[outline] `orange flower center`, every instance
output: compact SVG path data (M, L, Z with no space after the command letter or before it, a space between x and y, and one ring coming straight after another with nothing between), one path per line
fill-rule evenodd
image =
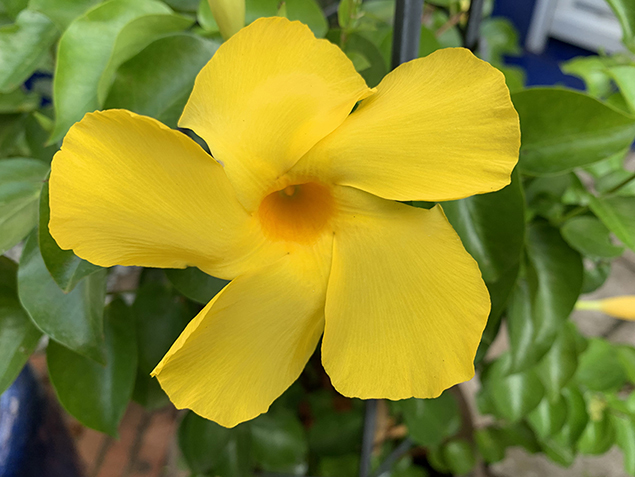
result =
M314 182L290 185L281 190L273 192L265 197L259 206L258 213L261 225L266 236L273 240L280 240L307 243L313 242L324 230L333 214L334 208L333 198L328 187Z

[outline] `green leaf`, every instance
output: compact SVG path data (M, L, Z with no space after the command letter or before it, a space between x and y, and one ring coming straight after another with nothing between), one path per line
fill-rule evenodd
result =
M43 13L54 22L61 31L65 30L73 20L87 12L91 8L103 2L103 0L29 0L29 9Z
M562 236L571 246L582 254L594 258L614 258L620 256L623 252L624 248L613 244L610 237L610 231L597 218L589 216L583 216L581 217L575 217L565 223L561 230Z
M318 467L318 475L322 477L356 477L359 471L360 459L359 455L355 454L346 455L335 457L324 457L320 459Z
M110 0L89 11L72 22L61 38L58 49L58 56L54 80L54 101L56 116L55 126L50 138L50 142L58 141L64 136L72 124L80 120L88 112L100 109L103 105L117 68L126 61L133 57L155 40L170 33L181 31L191 25L191 20L174 14L164 3L153 0Z
M110 92L104 104L104 109L122 108L157 119L170 127L176 127L181 113L193 88L195 77L201 69L211 58L219 45L212 41L190 34L176 34L154 41L137 55L120 66L116 73Z
M205 31L212 33L219 33L219 28L215 19L211 11L208 0L200 0L197 11L197 21Z
M519 263L524 243L525 226L524 211L524 200L518 175L515 173L511 184L499 191L493 193L474 196L456 201L443 202L443 209L450 222L459 235L466 249L476 260L486 282L492 282L500 279L503 274Z
M511 359L512 361L512 371L517 372L522 371L534 365L538 360L537 351L534 345L534 338L536 334L532 310L533 293L526 279L520 279L512 294L508 308L507 317L507 327L509 338Z
M536 372L532 369L518 373L509 375L491 382L491 396L498 412L501 416L511 422L517 422L538 406L544 395L544 388Z
M586 403L582 394L576 387L569 386L563 389L562 395L563 395L567 404L567 419L564 425L557 435L553 437L554 441L566 447L575 445L584 431L589 418L586 407Z
M7 93L0 93L0 114L28 112L35 110L39 107L41 99L38 94L25 92L22 88L18 87L17 89Z
M59 33L53 22L46 16L38 12L27 10L23 10L16 19L15 24L0 27L0 92L5 93L11 92L21 85L40 65L47 56Z
M606 282L611 272L611 262L602 260L594 261L588 260L585 264L584 271L584 275L582 291L583 294L590 293L596 290Z
M360 73L370 87L376 87L379 83L388 72L388 69L380 51L371 41L360 35L355 33L348 36L345 47L345 51L350 59L351 54L361 55L366 60L367 66L364 68L355 67Z
M591 209L610 231L614 233L621 242L632 250L635 250L635 215L632 210L635 210L635 197L625 197L615 196L603 198L598 198L589 194L589 204Z
M548 397L553 402L560 398L561 389L566 385L576 372L578 365L578 353L576 343L576 337L577 331L575 327L572 323L567 323L561 328L557 337L552 346L545 356L537 366L537 370L545 388Z
M618 389L625 383L627 376L621 364L617 347L601 339L591 339L587 348L581 355L578 369L576 375L577 381L591 390L598 391L606 391Z
M335 411L332 407L332 398L328 398L331 405L326 409L316 409L312 406L315 420L308 430L309 446L311 452L321 456L338 456L358 452L361 444L362 432L364 420L363 406L344 411ZM309 397L317 397L315 392Z
M168 279L177 290L189 299L201 304L206 304L230 282L211 276L194 267L189 267L185 269L166 269L165 272Z
M92 264L78 257L70 250L62 250L57 244L49 232L48 226L50 217L49 202L49 190L48 183L45 183L42 189L40 200L40 209L38 233L38 239L40 252L47 268L53 278L60 288L66 293L70 292L83 278L96 272L103 268Z
M624 467L627 473L631 475L635 475L635 422L632 417L628 417L619 415L612 415L612 420L616 433L616 442L622 451L624 456Z
M482 21L480 29L482 41L482 57L487 59L488 63L499 64L503 63L503 55L518 55L523 52L518 43L518 34L516 29L510 21L505 18L500 17L496 18L487 18Z
M587 425L583 433L577 443L577 449L581 454L592 455L597 455L606 453L615 444L616 436L616 431L609 414L605 412L600 420L590 420Z
M623 42L631 51L635 46L635 5L632 0L607 0L608 4L610 5L618 19L622 28L623 38ZM635 460L633 469L635 469ZM635 471L632 471L632 475Z
M530 425L538 437L543 440L551 436L561 430L566 421L568 409L565 399L560 395L558 400L554 401L546 397L539 404L527 417L527 421Z
M558 88L534 88L513 93L512 98L520 117L522 143L520 154L519 166L522 172L533 175L554 174L561 173L597 162L621 151L629 146L635 137L635 118L630 117L586 94Z
M6 257L0 257L0 395L13 383L36 346L41 336L41 332L34 326L18 300L16 286L16 275L17 265Z
M211 421L207 420L190 411L182 421L178 433L179 447L191 471L197 473L209 473L226 477L247 477L251 469L250 447L251 447L250 431L248 423L241 424L231 429L225 428Z
M290 473L294 475L304 475L308 468L307 460L308 454L308 445L305 431L299 419L291 412L284 410L286 412L269 413L261 415L251 422L252 445L254 459L260 468L266 471Z
M433 399L418 399L414 398L402 401L400 405L411 438L419 444L427 447L439 445L447 438L457 433L461 425L461 417L456 399L451 392L446 391L437 398Z
M622 96L628 105L630 112L635 112L635 66L629 65L621 65L609 68L610 75L617 85Z
M504 437L504 433L497 427L490 426L476 429L474 433L474 439L477 445L479 451L484 461L489 464L501 461L505 458L507 443Z
M115 300L106 308L104 322L106 349L106 366L101 365L74 352L55 342L50 342L47 351L47 362L51 381L61 403L67 411L85 425L117 437L117 427L124 413L133 390L137 361L134 326L131 326L132 320L131 312L122 300Z
M328 30L328 24L321 8L315 0L285 0L288 20L297 20L305 24L312 30L316 37L321 38L325 36ZM278 12L279 0L246 0L246 23L248 24L261 17L272 16L276 16Z
M533 305L534 323L536 331L535 343L537 356L542 355L550 348L560 329L572 311L581 291L583 276L583 267L580 255L575 251L562 239L558 230L545 223L534 223L528 228L527 247L528 257L536 276L537 284L536 294Z
M576 57L562 64L561 69L564 73L581 78L585 83L588 94L597 98L605 98L612 92L614 88L612 84L610 75L607 68L607 58L593 55L587 56Z
M74 351L103 364L106 360L104 345L103 322L106 270L90 275L83 280L67 295L59 288L47 269L38 247L37 235L35 231L28 237L22 255L18 272L18 287L20 300L31 318L38 327L53 339Z
M476 463L476 459L474 454L474 450L469 442L463 439L454 439L446 443L442 448L443 459L454 475L464 475L470 472L474 467Z
M16 158L0 160L0 254L5 252L24 238L33 228L37 224L38 212L38 201L43 182L48 172L49 167L40 161L34 159Z
M140 371L148 375L156 366L179 336L189 321L195 314L194 310L190 310L186 305L183 299L162 283L154 281L147 281L139 287L133 306L133 312L136 324L138 348L139 366Z
M618 358L625 373L629 382L631 383L635 383L635 348L625 345L618 347L617 353L618 351Z
M424 57L441 48L441 46L434 32L422 24L420 35L419 46L419 57ZM390 44L392 47L392 40ZM393 9L394 12L394 6Z

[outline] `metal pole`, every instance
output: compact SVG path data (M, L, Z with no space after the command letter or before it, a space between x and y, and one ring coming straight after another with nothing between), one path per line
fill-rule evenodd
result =
M393 36L392 54L391 61L393 69L405 62L409 61L418 57L422 15L423 11L423 0L396 0Z
M376 423L378 400L374 399L370 399L366 401L365 418L363 432L362 448L360 464L360 477L370 477L371 461L374 439Z
M465 32L464 42L464 46L474 52L478 47L480 32L480 27L484 3L484 0L471 0L468 20Z

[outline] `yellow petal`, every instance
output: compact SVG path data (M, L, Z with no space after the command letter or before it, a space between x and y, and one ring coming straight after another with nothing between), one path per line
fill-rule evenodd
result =
M490 309L489 296L476 263L466 251L439 206L427 211L384 200L351 188L339 188L338 201L348 211L340 214L334 240L332 269L328 287L325 312L326 321L322 349L323 364L335 388L341 393L349 397L402 399L412 397L432 399L453 385L470 379L474 373L473 361Z
M193 319L154 371L162 387L177 408L188 408L200 415L229 428L267 411L272 402L297 379L316 346L324 327L324 304L326 285L330 264L332 239L323 240L314 253L292 254L262 270L236 278Z
M520 142L519 120L511 101L502 73L474 56L469 50L457 48L437 51L428 56L402 65L386 76L377 88L377 92L362 103L337 130L316 145L295 167L302 173L330 177L330 182L352 186L388 199L437 201L452 200L500 189L510 182L510 174L517 161Z
M605 314L619 318L629 320L635 320L635 296L619 296L600 300L601 308L600 308Z
M53 159L50 181L51 233L61 248L74 250L77 255L100 266L125 265L177 268L193 265L217 276L230 279L242 272L271 262L284 254L279 248L263 245L265 241L258 225L239 203L221 167L193 141L180 132L170 129L153 119L120 109L88 114L69 131L60 150Z
M254 210L276 179L285 172L318 141L328 134L343 122L357 101L371 92L344 53L336 46L326 40L316 39L308 27L298 22L290 22L284 18L262 18L243 29L221 46L214 56L198 75L193 91L178 126L192 129L207 142L214 157L224 165L227 175L237 191L239 199L249 210Z

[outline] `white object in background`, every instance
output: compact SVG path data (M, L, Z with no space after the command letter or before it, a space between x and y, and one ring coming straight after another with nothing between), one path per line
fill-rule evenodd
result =
M526 42L526 46L529 51L539 54L544 50L549 36L590 50L611 53L624 50L621 40L622 36L620 24L605 0L537 0L534 10Z

